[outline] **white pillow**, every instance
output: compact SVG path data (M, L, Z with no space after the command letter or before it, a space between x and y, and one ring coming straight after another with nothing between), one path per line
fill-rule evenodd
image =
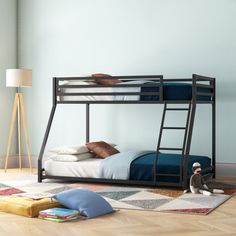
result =
M64 154L68 155L66 154L72 155L86 153L90 152L88 148L84 145L77 145L79 146L74 145L72 146L63 146L57 147L48 151L51 153L58 154ZM109 144L114 147L117 145L115 144L109 143Z
M94 156L94 154L90 153L81 153L83 154L75 155L70 155L66 154L62 155L64 154L54 155L50 156L49 158L54 161L69 162L74 162L81 161L86 159L93 158Z
M59 154L67 154L72 155L77 154L88 153L89 151L89 149L84 145L80 145L76 146L63 146L57 147L53 149L49 150L49 152Z

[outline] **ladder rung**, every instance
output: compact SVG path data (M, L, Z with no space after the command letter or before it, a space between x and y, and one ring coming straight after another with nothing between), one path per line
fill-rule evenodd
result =
M163 127L163 129L180 129L185 130L187 128L185 127Z
M186 108L166 108L166 110L175 111L187 111L190 109Z
M156 173L156 176L165 176L176 177L180 177L180 175L178 174L166 174Z
M177 150L182 151L184 149L180 148L170 148L164 147L160 147L159 150Z

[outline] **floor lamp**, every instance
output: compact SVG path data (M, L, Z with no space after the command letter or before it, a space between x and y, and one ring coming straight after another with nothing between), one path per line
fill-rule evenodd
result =
M17 113L18 123L18 138L19 164L19 168L22 169L22 127L23 125L28 156L29 165L31 172L32 170L32 165L30 153L30 147L29 143L28 130L26 122L25 108L24 104L23 95L20 91L21 86L22 87L28 87L32 86L32 71L27 69L7 69L6 72L6 86L9 87L15 87L17 88L17 92L15 95L13 106L11 121L9 133L7 146L7 150L5 162L5 173L7 170L8 162L12 140L13 133L16 119L16 115Z

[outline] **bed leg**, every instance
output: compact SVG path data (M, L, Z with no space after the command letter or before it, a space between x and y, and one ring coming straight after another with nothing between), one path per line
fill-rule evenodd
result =
M42 181L42 161L38 160L38 182L41 183Z
M55 112L56 108L56 105L53 105L48 122L46 130L41 148L38 159L38 182L42 182L43 177L42 174L43 169L42 168L42 162L43 156L47 141L51 127L51 126Z
M38 183L42 183L42 177L40 176L38 176Z

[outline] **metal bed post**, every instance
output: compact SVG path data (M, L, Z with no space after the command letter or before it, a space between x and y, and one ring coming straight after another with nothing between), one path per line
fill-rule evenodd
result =
M90 140L90 104L88 103L86 103L86 142L87 144Z
M51 126L55 112L57 104L57 99L56 92L58 84L58 82L56 78L53 78L52 99L53 107L52 105L51 111L48 122L46 130L43 141L40 151L38 159L38 182L42 182L43 177L42 174L43 169L42 168L42 161L44 152L47 142L47 141L51 127Z
M213 174L213 178L215 178L216 174L216 161L215 163L216 157L216 102L215 104L216 96L216 90L215 77L212 82L211 80L211 84L213 87L212 106L212 158Z
M163 80L163 76L160 76L160 82L159 93L160 91L159 100L161 102L163 102L163 98L164 100L163 95L163 87L164 85Z
M156 154L153 165L154 184L156 184L157 176L157 164L159 156L159 150L161 141L162 133L162 129L160 129L160 131L157 145ZM159 97L159 101L163 102L163 76L161 76L160 78L160 82L159 93L160 91ZM164 123L165 113L165 109L167 105L168 104L164 103L164 107L162 119L162 124L161 124L163 127Z

